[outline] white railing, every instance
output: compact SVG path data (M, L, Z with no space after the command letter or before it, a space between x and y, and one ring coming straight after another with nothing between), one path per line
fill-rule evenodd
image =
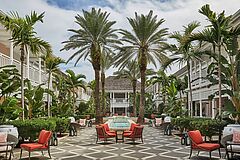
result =
M29 78L33 84L39 84L39 71L38 67L35 66L31 64L29 64ZM11 64L11 60L10 57L1 53L0 54L0 66L10 65ZM13 59L12 64L16 66L16 67L19 71L20 73L21 66L19 61L15 59ZM42 71L41 80L42 78L41 82L43 83L46 83L47 81L47 76L46 72ZM28 65L24 64L23 69L24 78L27 78L27 66Z

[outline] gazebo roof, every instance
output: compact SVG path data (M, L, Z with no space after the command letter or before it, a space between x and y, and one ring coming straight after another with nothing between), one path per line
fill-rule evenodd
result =
M110 76L106 78L105 81L105 90L107 91L112 90L110 91L115 90L122 90L120 91L128 90L132 90L132 86L131 81L127 78L118 78L115 76ZM137 86L136 88L138 92L140 89L140 83L141 82L137 81ZM101 85L100 83L100 87L101 89Z

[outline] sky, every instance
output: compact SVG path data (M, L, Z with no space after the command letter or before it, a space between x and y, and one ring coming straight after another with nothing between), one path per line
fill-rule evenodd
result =
M219 12L225 10L227 15L235 14L240 8L240 0L0 0L0 10L6 13L12 11L17 11L22 16L28 14L33 10L39 13L45 12L44 23L38 23L36 26L36 31L39 37L49 42L52 46L55 55L67 60L74 51L60 51L63 47L62 42L68 39L71 34L67 30L72 28L77 29L78 26L74 23L75 17L78 14L82 15L82 10L90 10L92 7L99 8L110 13L109 19L117 22L113 27L117 29L121 28L132 31L126 17L133 17L135 12L142 14L147 14L151 9L159 19L164 18L165 20L161 27L169 28L169 32L180 31L182 30L183 26L195 20L200 22L201 24L199 31L208 24L204 16L197 12L204 4L209 4L214 11ZM75 67L74 64L74 60L66 64L60 66L61 70L71 69L77 74L81 73L86 75L88 81L94 79L94 72L90 62L81 60ZM173 73L179 69L179 65L174 65L167 73ZM117 69L111 68L107 71L107 75L111 75ZM156 70L160 68L153 68Z

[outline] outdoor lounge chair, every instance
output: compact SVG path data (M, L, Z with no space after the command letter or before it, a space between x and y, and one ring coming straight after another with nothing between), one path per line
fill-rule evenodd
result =
M144 127L142 126L134 126L133 131L128 133L124 133L124 135L123 133L124 137L129 138L133 140L133 142L134 144L136 139L141 139L141 140L143 144L143 138L142 134L143 130Z
M0 148L0 153L6 153L6 159L7 157L8 152L10 152L9 159L11 159L11 157L13 154L13 150L16 145L18 142L18 138L11 134L9 134L6 132L1 132L0 145L1 143Z
M103 126L105 130L106 133L111 133L115 134L117 132L113 131L110 131L110 129L108 123L104 123L106 124L101 124L101 126Z
M108 138L115 138L116 137L116 133L109 133L105 131L104 126L100 125L98 126L96 126L97 138L96 142L97 144L98 140L100 140L104 141L104 144L106 142Z
M43 151L47 150L50 158L51 158L50 151L50 149L49 142L52 135L52 132L50 131L42 130L39 135L38 142L34 143L30 143L22 144L20 146L21 150L20 157L21 160L22 154L22 150L27 150L29 153L29 158L28 156L29 160L30 160L31 152L36 151L41 151L43 156Z
M156 127L160 127L163 123L162 118L155 118L155 125Z
M216 143L208 143L204 142L201 134L199 130L194 130L196 131L189 131L188 134L190 141L190 154L189 158L191 158L192 152L193 150L197 150L198 151L198 155L197 153L198 156L200 151L205 151L209 152L210 160L211 158L211 152L215 150L218 150L219 151L219 155L221 159L220 144Z
M123 132L126 133L132 133L134 129L135 126L140 126L140 124L132 123L131 124L130 129Z

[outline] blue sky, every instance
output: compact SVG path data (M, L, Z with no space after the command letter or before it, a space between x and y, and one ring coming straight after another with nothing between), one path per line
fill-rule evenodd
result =
M135 12L146 14L151 10L160 18L163 18L167 21L161 26L169 28L169 32L178 31L182 29L182 26L187 24L194 20L201 22L200 31L208 23L203 16L198 13L198 9L205 4L208 3L214 11L220 12L224 9L227 14L234 14L239 8L239 0L0 0L0 10L5 12L14 11L18 11L20 15L28 14L33 10L37 11L38 13L45 12L44 23L36 25L36 30L39 36L51 43L55 55L67 60L74 51L67 51L60 52L60 50L63 46L62 42L66 40L70 35L70 33L66 31L71 28L76 28L77 26L74 22L74 16L78 14L82 15L82 9L87 10L91 9L93 7L99 8L110 13L110 20L114 20L118 22L113 26L116 28L122 28L130 30L130 27L127 21L126 17L133 17ZM66 65L61 65L62 70L71 69L78 73L86 74L88 80L92 80L94 77L94 73L91 65L89 61L85 61L81 60L74 68L74 61L72 61ZM169 70L169 73L172 73L179 69L177 65L172 67L172 70ZM111 75L115 69L111 68L107 71L107 75Z

